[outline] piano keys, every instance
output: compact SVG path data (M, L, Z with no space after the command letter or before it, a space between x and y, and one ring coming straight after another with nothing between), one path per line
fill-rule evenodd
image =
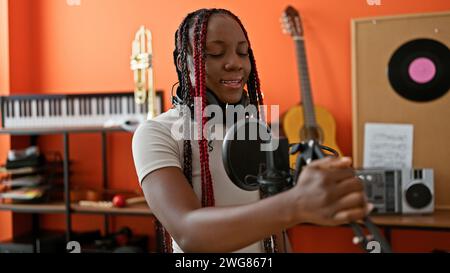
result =
M75 94L24 95L0 96L0 102L3 128L8 129L31 128L67 127L94 126L117 125L128 120L145 120L148 112L148 104L136 105L134 98L134 93L130 92L122 93ZM155 97L156 100L155 105L157 114L162 113L162 92L158 91Z

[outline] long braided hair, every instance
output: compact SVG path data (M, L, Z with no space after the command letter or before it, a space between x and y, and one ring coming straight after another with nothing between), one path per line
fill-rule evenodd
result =
M247 91L250 103L258 109L263 103L263 99L254 56L246 30L238 17L229 11L224 9L200 9L187 15L180 25L175 34L175 48L173 54L174 62L177 72L179 84L177 93L181 95L181 104L192 110L194 103L194 97L201 97L201 109L197 109L196 116L201 123L198 130L201 137L198 141L200 155L201 173L201 201L203 207L214 206L214 193L212 183L212 179L209 166L208 143L202 133L208 118L203 115L207 104L205 62L206 56L205 52L208 21L212 14L224 14L229 16L235 20L240 26L245 36L249 46L248 51L251 69L247 83ZM183 173L192 187L192 155L191 138L184 138L183 146L184 154ZM171 237L161 225L160 232L162 232L164 240L163 252L172 252ZM188 55L193 56L194 68L195 82L194 89L190 77L188 67ZM274 238L266 238L264 242L266 252L272 252L277 251ZM190 32L193 27L193 49L190 45ZM180 58L180 62L178 66L178 58Z

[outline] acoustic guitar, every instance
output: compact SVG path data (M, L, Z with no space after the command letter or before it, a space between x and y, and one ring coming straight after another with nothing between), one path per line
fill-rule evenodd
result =
M283 13L282 20L283 32L288 34L292 37L295 44L298 69L301 90L300 91L301 101L300 105L295 106L289 109L285 114L283 118L283 128L288 139L289 143L298 143L302 141L315 140L321 144L329 147L341 154L335 141L336 129L336 124L334 118L325 108L318 106L314 106L312 96L306 56L302 24L300 16L297 10L291 6L288 6ZM294 168L297 155L290 155L290 166Z

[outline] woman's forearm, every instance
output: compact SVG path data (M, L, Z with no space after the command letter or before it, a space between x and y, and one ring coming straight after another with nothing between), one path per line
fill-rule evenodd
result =
M183 250L187 252L228 252L237 250L245 247L262 239L298 223L294 216L296 212L293 211L293 201L288 192L285 192L260 201L245 205L221 207L210 207L194 210L185 215L182 220L182 225L186 228L186 232L181 237L178 243Z

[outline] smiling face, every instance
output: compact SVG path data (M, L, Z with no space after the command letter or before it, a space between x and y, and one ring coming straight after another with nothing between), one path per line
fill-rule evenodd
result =
M206 85L222 102L229 103L236 103L241 100L243 89L248 79L250 73L251 67L248 51L249 47L246 37L239 24L230 16L223 14L215 14L210 17L208 23L206 41L206 57L205 61L206 81ZM192 59L189 62L190 72L194 71ZM191 81L194 85L193 77L193 73L191 73ZM190 36L192 41L193 35Z

